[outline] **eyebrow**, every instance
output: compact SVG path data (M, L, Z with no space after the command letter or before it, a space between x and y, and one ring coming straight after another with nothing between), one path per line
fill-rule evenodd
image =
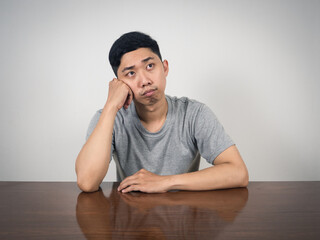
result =
M154 59L154 57L149 57L147 58L142 60L141 62L148 62L150 60Z
M126 67L121 71L124 72L132 69L136 66L135 65L127 67ZM154 57L148 57L140 61L144 63L149 61L150 60L154 59Z

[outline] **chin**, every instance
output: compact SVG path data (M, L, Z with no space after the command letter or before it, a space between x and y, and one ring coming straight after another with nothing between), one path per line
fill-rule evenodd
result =
M159 102L160 99L154 96L151 97L138 99L134 99L134 100L135 105L139 105L142 106L140 105L146 106L150 106L156 104L158 102Z

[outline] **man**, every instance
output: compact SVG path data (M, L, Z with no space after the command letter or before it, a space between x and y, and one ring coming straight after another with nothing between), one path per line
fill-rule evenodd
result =
M119 186L118 190L124 193L132 191L139 191L151 193L173 190L208 190L239 187L245 187L248 183L248 173L245 165L236 147L215 116L206 105L187 98L176 98L165 95L166 79L169 70L168 61L162 59L157 42L149 36L139 32L131 32L121 36L112 46L109 55L109 60L116 77L109 84L109 91L107 100L104 108L96 113L91 122L88 130L87 139L77 158L76 163L77 182L81 190L88 192L96 191L108 171L109 163L113 155L117 166L118 179L122 181ZM214 166L195 172L194 161L199 154Z

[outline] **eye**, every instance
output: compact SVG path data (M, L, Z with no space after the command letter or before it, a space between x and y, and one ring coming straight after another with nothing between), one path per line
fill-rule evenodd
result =
M130 77L134 76L135 72L133 71L131 71L127 73L126 76Z
M147 65L147 70L151 70L154 66L154 65L155 64L151 63Z

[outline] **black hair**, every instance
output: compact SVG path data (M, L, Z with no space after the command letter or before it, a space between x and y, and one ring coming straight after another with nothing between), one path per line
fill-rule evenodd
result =
M162 58L161 56L159 47L156 41L150 37L150 36L140 32L135 31L133 32L125 33L113 43L109 53L109 61L114 72L117 77L117 72L120 64L122 56L127 53L138 49L139 48L148 48L159 57L162 62Z

